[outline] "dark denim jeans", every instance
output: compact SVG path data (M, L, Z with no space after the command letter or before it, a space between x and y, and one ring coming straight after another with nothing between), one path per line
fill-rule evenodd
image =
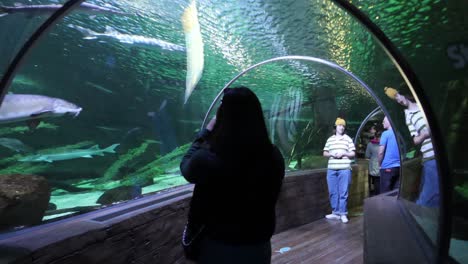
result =
M375 189L371 190L370 195L376 195L380 194L380 176L375 176L369 175L370 181L374 188ZM369 188L370 190L370 185Z
M380 176L381 174L380 181L380 193L383 193L388 192L399 187L400 169L400 167L392 167L394 168L380 169Z

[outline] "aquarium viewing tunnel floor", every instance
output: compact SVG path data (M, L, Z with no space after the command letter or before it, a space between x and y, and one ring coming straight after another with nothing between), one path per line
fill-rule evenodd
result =
M322 219L274 235L272 239L272 263L277 264L289 263L293 264L308 263L343 263L341 264L354 263L359 264L363 263L363 217L361 213L350 210L350 221L346 224L340 223L342 221Z

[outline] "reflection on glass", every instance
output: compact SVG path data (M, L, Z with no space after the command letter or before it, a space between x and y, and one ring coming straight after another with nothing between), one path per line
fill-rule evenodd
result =
M413 204L408 204L410 212L435 245L437 238L438 207L440 206L440 195L438 171L434 152L431 139L430 127L429 127L422 111L416 102L414 98L409 92L404 93L390 87L385 87L385 94L404 108L405 122L415 148L416 154L407 155L408 161L405 161L406 172L405 181L402 185L402 197L414 201L417 206Z
M356 155L360 158L365 158L368 163L368 192L369 196L377 195L380 194L380 166L378 158L378 154L380 141L380 137L383 131L382 122L384 113L378 108L371 112L368 116L364 121L363 125L362 123L360 132L355 144L357 149Z
M450 255L460 263L468 263L468 255L466 249L468 245L468 211L465 209L468 208L468 171L466 168L466 155L467 141L463 139L466 137L466 126L468 114L468 78L463 77L458 79L450 80L442 86L446 92L445 111L441 115L445 114L447 122L447 137L449 149L453 154L452 158L454 170L453 175L452 217L452 235L450 243Z

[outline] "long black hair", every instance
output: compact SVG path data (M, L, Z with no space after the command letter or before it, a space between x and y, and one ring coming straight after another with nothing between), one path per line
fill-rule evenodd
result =
M234 88L229 88L225 89L221 104L216 115L216 123L214 127L210 144L213 151L223 159L227 159L230 161L243 161L253 158L258 160L263 156L271 154L273 146L268 136L268 133L263 115L261 104L255 93L245 86Z

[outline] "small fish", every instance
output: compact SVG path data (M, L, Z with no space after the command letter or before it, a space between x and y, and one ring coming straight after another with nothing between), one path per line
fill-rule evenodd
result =
M135 127L131 129L130 129L126 132L125 136L129 136L127 135L137 132L141 130L141 127Z
M33 152L34 150L30 147L24 144L24 143L17 139L11 138L0 138L0 145L10 149L16 152Z
M204 53L203 42L199 24L197 10L195 1L192 1L190 5L186 8L181 18L185 35L186 42L187 56L187 64L186 87L184 101L184 105L188 100L188 99L195 88L201 77L203 71L204 65Z
M121 131L121 129L111 127L101 126L96 126L96 128L97 128L108 131Z
M113 94L114 92L110 90L105 88L100 85L99 85L88 81L84 83L96 89L109 94Z
M12 82L12 85L16 85L23 86L33 87L37 86L37 83L31 79L23 75L16 75Z
M71 114L76 117L81 112L82 108L70 102L60 99L41 95L25 94L6 94L3 101L0 106L0 124L22 121L27 121L29 127L34 128L38 126L40 122L40 119L48 117L55 117L62 116L66 114Z
M148 142L150 144L161 144L161 142L156 140L146 139L145 142Z
M203 121L201 120L191 120L179 119L178 122L186 124L191 124L198 125L202 124Z
M102 156L106 153L115 153L115 148L121 144L114 144L104 149L99 149L99 145L95 145L87 149L74 149L58 153L44 154L39 154L27 156L20 158L19 161L26 162L48 162L50 163L54 161L67 160L79 158L92 158L93 155L97 155Z
M159 111L161 111L166 107L167 103L167 99L164 99L159 108Z
M166 50L175 51L185 51L185 48L176 44L153 38L143 36L126 34L121 33L109 26L106 26L106 31L103 33L99 33L92 30L75 25L69 23L68 27L75 29L79 31L84 35L84 39L111 39L119 41L120 43L132 45L137 45L145 47L159 47Z
M128 130L122 137L121 141L125 141L132 136L140 134L142 129L140 128L142 127L135 127L133 128Z
M57 10L63 6L59 4L39 5L23 5L19 4L14 6L6 6L0 5L0 17L5 16L11 14L23 14L28 17L32 17L36 15L49 15L57 11ZM74 12L87 13L93 13L100 14L98 13L116 14L125 15L126 13L121 11L109 8L103 7L88 3L83 3L74 9Z

